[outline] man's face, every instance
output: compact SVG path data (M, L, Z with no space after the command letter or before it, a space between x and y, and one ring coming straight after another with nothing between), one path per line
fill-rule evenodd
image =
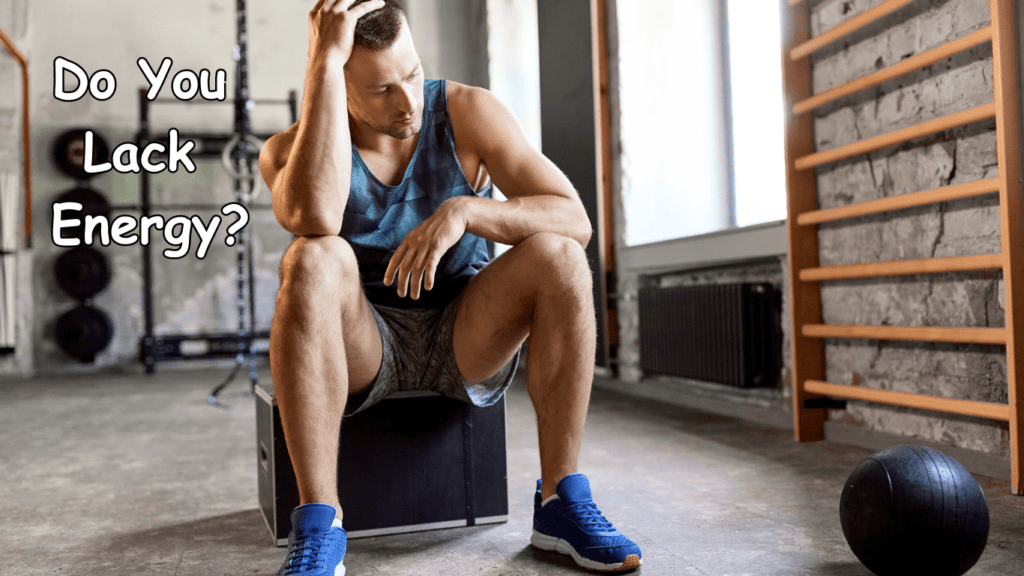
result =
M356 121L364 123L381 133L397 139L406 139L418 133L421 127L423 100L423 71L407 25L403 24L399 35L393 44L384 50L374 51L356 45L345 67L345 73L349 112Z

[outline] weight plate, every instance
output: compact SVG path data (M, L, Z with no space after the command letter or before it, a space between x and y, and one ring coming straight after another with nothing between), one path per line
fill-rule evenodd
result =
M100 216L109 218L111 211L110 204L102 194L90 188L84 187L76 187L61 194L55 199L54 203L71 202L76 202L82 205L81 211L68 210L62 211L62 219L80 219L79 225L62 228L60 232L62 238L66 239L77 238L84 241L85 216Z
M86 129L80 128L63 132L54 143L53 154L54 160L58 168L67 175L77 179L90 179L95 175L87 173L84 168L85 152L85 137ZM105 139L93 129L92 165L100 164L109 160L109 148Z
M85 362L90 362L94 360L95 354L105 349L112 339L113 333L113 326L106 314L97 308L85 305L81 305L70 310L59 317L56 323L56 339L59 346L71 356Z
M111 278L111 268L105 256L95 249L89 246L82 245L69 250L58 258L55 267L55 274L58 285L71 295L80 299L88 298L98 293L107 287Z

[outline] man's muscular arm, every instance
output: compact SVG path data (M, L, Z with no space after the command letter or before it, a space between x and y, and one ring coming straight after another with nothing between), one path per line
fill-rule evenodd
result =
M582 203L568 178L547 158L530 146L513 114L488 91L449 82L449 109L457 146L470 150L477 155L494 183L508 199L504 202L471 196L458 196L445 201L434 214L408 234L393 255L384 276L384 283L389 286L396 282L397 294L418 299L421 288L429 290L433 287L436 269L443 254L468 231L480 237L513 246L537 232L550 232L571 238L585 248L592 234L592 228Z
M483 238L506 244L513 245L538 232L551 232L574 239L585 248L592 234L592 227L579 196L566 176L548 159L530 145L514 115L489 91L456 84L450 94L451 101L450 110L456 141L476 152L494 183L508 199L505 203L485 198L457 197L458 206L454 208L466 221L467 231Z
M262 149L259 162L261 173L271 191L274 213L281 226L298 236L338 235L348 195L351 167L351 138L349 129L344 67L352 52L355 24L360 17L383 6L383 0L372 0L349 9L355 0L319 0L309 15L309 53L300 118L290 129L269 139Z

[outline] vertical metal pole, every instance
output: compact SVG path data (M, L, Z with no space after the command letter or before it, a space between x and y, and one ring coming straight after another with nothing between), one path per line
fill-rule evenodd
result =
M288 104L291 121L292 124L296 123L298 119L298 107L297 90L290 90L288 97Z
M251 386L254 391L257 380L255 365L254 342L255 314L253 264L251 249L251 232L244 230L237 236L236 247L238 270L238 324L239 349L236 359L236 366L244 362L244 353L249 353ZM252 174L252 152L248 139L251 133L251 126L249 113L252 103L249 98L247 70L247 33L245 0L236 0L237 24L237 42L235 53L237 64L237 72L235 96L235 132L239 139L235 162L236 171L244 164L246 174ZM255 188L254 178L245 183L240 179L235 179L236 200L243 204L243 187L248 183L250 194ZM245 318L246 293L248 295L249 313L249 325L247 332ZM247 255L249 270L246 278L245 271Z
M140 243L142 247L143 280L144 334L142 353L146 373L154 373L156 360L153 353L154 336L153 331L153 307L151 254L148 243ZM139 130L136 136L136 144L140 150L145 146L150 136L149 125L149 102L145 88L140 88L138 93L140 114L139 119ZM140 193L141 213L143 217L149 216L151 207L150 188L150 179L147 171L141 171L140 176Z

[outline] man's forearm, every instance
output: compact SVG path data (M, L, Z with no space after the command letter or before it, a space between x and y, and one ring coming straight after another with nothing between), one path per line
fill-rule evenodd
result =
M547 232L558 234L576 240L585 248L592 234L591 224L581 204L573 199L555 195L538 195L513 198L506 201L474 197L458 197L449 201L458 201L456 208L465 221L467 231L482 238L509 245L515 245L536 233Z
M278 183L280 208L296 232L301 235L336 234L340 228L342 217L347 199L351 168L351 137L349 131L345 82L342 63L322 57L310 59L301 116L296 136L288 156L288 160Z

